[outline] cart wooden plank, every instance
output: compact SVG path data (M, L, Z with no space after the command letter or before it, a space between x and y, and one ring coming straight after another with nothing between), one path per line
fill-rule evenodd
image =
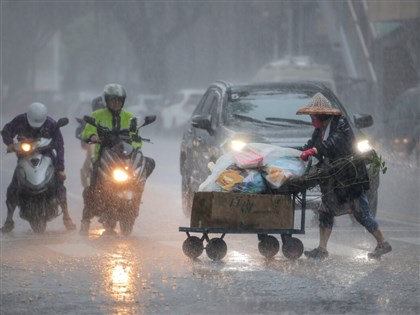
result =
M291 196L287 195L253 194L236 193L214 192L196 192L194 196L192 209L190 226L198 228L218 228L241 229L293 229L294 221L294 215Z

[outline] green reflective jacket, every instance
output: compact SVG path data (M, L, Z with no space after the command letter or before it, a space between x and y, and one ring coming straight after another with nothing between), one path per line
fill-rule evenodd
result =
M101 125L107 127L111 129L122 129L129 128L130 124L130 119L136 117L127 111L121 110L119 116L113 116L112 112L106 108L104 109L100 109L92 113L91 116L95 118L96 124ZM98 135L97 128L92 125L87 123L83 131L82 136L83 140L87 140L93 135ZM99 156L100 144L95 144L93 161L97 160ZM138 148L142 146L142 142L134 142L133 140L132 145L134 148Z

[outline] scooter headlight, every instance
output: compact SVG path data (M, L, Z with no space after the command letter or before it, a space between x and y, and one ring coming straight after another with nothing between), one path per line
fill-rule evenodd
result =
M362 140L357 142L357 148L360 153L365 153L371 150L372 150L372 146L370 144L368 140Z
M26 143L25 142L21 143L20 147L21 151L26 152L30 152L32 148L32 147L30 143Z
M113 172L113 179L117 182L123 182L127 180L128 179L128 175L126 171L122 169L115 169Z

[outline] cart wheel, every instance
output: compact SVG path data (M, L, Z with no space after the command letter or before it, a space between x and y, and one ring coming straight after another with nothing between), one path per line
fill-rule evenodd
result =
M264 235L260 237L260 242L258 243L258 247L259 251L265 258L270 259L274 257L278 252L280 247L279 241L274 236L268 235Z
M201 239L196 236L189 236L183 243L182 249L183 249L184 254L190 258L194 259L200 256L202 253L204 249L203 243Z
M212 238L208 243L206 247L206 252L208 257L213 260L216 261L220 260L224 258L227 252L227 246L225 242L222 238Z
M283 242L282 249L283 255L287 258L293 260L297 259L302 255L304 248L303 243L298 239L294 237L288 237L284 243Z

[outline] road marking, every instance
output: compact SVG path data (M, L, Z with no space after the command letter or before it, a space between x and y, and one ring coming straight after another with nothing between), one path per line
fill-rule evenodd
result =
M380 219L392 222L402 223L410 225L417 225L417 227L420 223L420 217L419 215L413 216L415 215L408 215L397 213L393 213L393 214L386 212L388 213L382 213L379 218Z
M393 237L389 237L389 239L398 241L411 244L418 246L420 246L420 240L417 236L417 238L404 237L405 238Z

